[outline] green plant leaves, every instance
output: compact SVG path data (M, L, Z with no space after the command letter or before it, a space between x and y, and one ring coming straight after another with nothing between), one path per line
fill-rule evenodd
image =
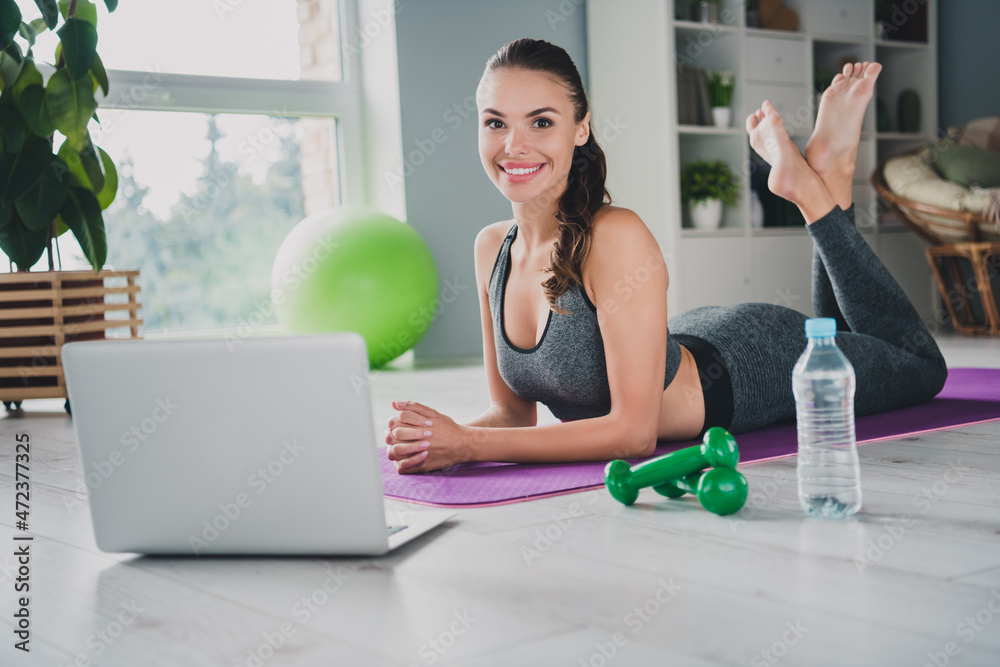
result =
M22 20L22 16L19 8L14 0L0 0L0 49L6 48L12 41L15 35L19 31Z
M96 27L97 23L97 13L96 6L89 0L76 0L76 4L73 17L79 19L86 21ZM65 20L71 0L59 0L59 10Z
M41 177L43 170L50 165L52 155L48 140L30 135L25 138L24 145L18 153L14 154L7 153L0 155L0 203L11 204L33 187Z
M55 28L58 20L59 10L56 0L34 0L42 14L42 19L47 27L51 30Z
M49 229L53 219L59 212L65 200L69 187L68 168L62 160L54 155L50 155L48 164L43 171L37 183L21 197L15 201L15 207L19 216L26 226L34 230Z
M118 189L118 176L116 168L112 159L104 150L98 147L97 149L100 155L101 163L104 173L104 184L100 191L96 192L95 195L102 210L107 209L114 200Z
M34 46L36 38L36 32L31 24L22 22L19 28L19 33L29 44L29 52L31 47Z
M49 114L45 99L45 89L38 85L30 85L21 92L19 107L22 117L30 130L37 136L48 137L55 131L55 126Z
M96 192L90 173L94 168L95 162L99 172L99 159L93 152L93 145L88 143L88 148L81 152L74 149L68 142L64 142L58 151L58 155L65 163L74 178L73 185L86 188L92 192ZM104 175L100 173L98 189L103 186ZM88 167L84 162L84 155L87 155Z
M33 59L30 58L25 60L22 68L18 76L11 89L15 103L19 102L20 95L24 88L30 85L34 85L43 86L43 80L42 76L35 66Z
M0 79L2 79L2 87L5 89L13 84L17 79L23 67L25 61L21 53L20 48L16 42L11 42L0 54Z
M16 153L21 150L25 139L25 126L19 115L14 109L5 106L0 108L0 145L3 153Z
M93 95L92 78L88 75L82 79L73 79L65 68L53 73L46 86L46 96L45 103L52 121L56 129L66 136L72 147L78 151L84 148L89 141L87 137L87 123L98 107Z
M73 79L79 79L88 73L95 56L98 38L96 27L87 21L75 17L66 20L63 26L57 31L63 48L62 52L65 63Z
M732 206L736 204L740 187L739 180L727 163L722 160L698 160L684 164L681 174L681 193L682 201L695 203L711 199L720 199L727 205Z
M109 88L109 83L107 74L102 61L99 55L95 53L95 56L91 65L90 71L97 83L100 87L105 97L107 96Z
M36 37L43 32L48 29L47 23L44 18L39 18L32 20L29 24L31 28L35 33Z
M33 230L24 225L15 211L7 224L0 228L0 248L20 269L27 270L37 262L48 245L49 239L49 229Z
M711 70L707 72L707 81L710 99L713 107L728 107L731 102L735 84L734 72L730 70Z
M103 189L105 180L101 164L101 159L93 143L89 143L80 154L83 169L91 186L89 189L95 194Z
M48 29L44 19L40 18L27 22L22 22L19 31L20 35L29 43L29 55L31 50L30 47L34 46L38 35Z
M97 8L93 0L34 0L43 17L24 23L17 0L0 0L0 187L0 249L23 270L34 265L48 246L50 235L72 231L95 272L104 266L107 256L107 243L102 212L116 197L119 176L110 155L92 144L87 128L91 118L97 119L97 90L108 95L109 81L105 67L97 52ZM59 39L55 55L56 70L46 81L34 63L31 48L24 57L20 45L34 46L37 36L46 30L55 30ZM57 130L66 137L58 156L52 154L53 135ZM109 12L116 10L118 0L104 0ZM18 34L26 41L13 41Z
M60 216L65 225L73 232L84 254L95 270L99 270L105 264L107 255L107 243L104 225L100 207L96 198L90 191L80 187L70 187L63 205L60 210Z
M79 153L74 150L65 142L59 149L59 157L63 160L73 177L73 185L87 189L94 193L102 210L107 208L113 201L116 195L118 186L118 173L112 160L106 152L93 144L89 144L87 149Z

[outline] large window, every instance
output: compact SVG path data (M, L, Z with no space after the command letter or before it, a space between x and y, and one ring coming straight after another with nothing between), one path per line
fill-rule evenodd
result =
M345 149L343 137L357 133L358 105L357 77L341 61L341 35L351 19L350 4L329 0L177 0L165 4L123 0L112 15L98 2L98 51L109 73L110 89L89 129L93 138L115 161L120 177L117 198L104 213L108 242L107 269L139 268L143 325L139 333L238 327L248 322L265 327L276 323L269 305L269 276L275 253L288 231L308 213L347 202L359 185L348 181L349 173L361 174L358 151ZM63 270L89 267L71 233L59 238L58 248ZM35 49L40 61L52 53L55 37L43 34ZM32 0L17 0L27 21L40 15ZM47 269L46 254L33 269Z

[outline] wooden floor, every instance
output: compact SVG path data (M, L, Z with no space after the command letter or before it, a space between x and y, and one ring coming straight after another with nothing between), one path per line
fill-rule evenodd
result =
M795 458L742 466L752 489L748 506L730 518L711 515L690 499L670 502L646 489L635 506L624 508L601 490L491 508L461 510L445 525L383 558L158 558L106 554L96 550L73 430L59 400L26 401L24 417L0 419L0 523L7 534L0 555L2 665L198 666L471 665L551 666L656 665L913 665L1000 665L1000 421L860 447L864 507L851 521L835 522L804 518L796 502ZM461 421L478 415L488 404L482 365L393 368L372 376L377 433L383 432L391 399L419 400ZM32 443L31 653L14 650L16 558L13 476L15 434L27 432ZM941 345L951 366L1000 366L999 340L942 338Z

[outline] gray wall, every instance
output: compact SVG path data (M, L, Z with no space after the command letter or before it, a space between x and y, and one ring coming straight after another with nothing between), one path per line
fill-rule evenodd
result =
M482 332L474 268L474 240L480 229L493 222L512 218L511 203L498 192L483 170L478 153L478 121L476 117L475 90L488 58L503 44L521 37L544 39L567 49L587 84L585 4L579 0L398 0L401 8L395 18L398 63L407 222L415 227L429 246L437 266L442 299L436 318L413 352L416 358L482 354Z
M942 127L958 126L979 117L1000 115L1000 40L997 33L1000 26L1000 3L995 0L938 0L938 60L939 122Z

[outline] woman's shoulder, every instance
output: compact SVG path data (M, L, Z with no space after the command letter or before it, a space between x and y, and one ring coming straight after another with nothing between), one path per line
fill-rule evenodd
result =
M497 222L487 225L479 231L475 240L475 251L478 258L481 253L495 256L499 251L504 239L512 227L515 221L513 219Z
M592 222L592 236L589 250L581 271L589 293L594 294L594 281L615 283L623 273L631 273L640 263L650 269L664 263L661 249L655 237L640 216L628 208L606 205L597 212Z
M660 248L654 236L640 216L630 209L616 206L604 205L595 215L592 221L591 253L614 257L625 251L639 247L644 248Z
M623 234L633 234L648 229L643 221L635 212L628 208L606 204L596 212L592 221L593 235L611 236Z
M485 274L492 266L495 270L495 264L504 240L508 232L514 224L514 219L491 223L483 228L477 233L474 250L477 280L484 285L488 283L492 272Z

